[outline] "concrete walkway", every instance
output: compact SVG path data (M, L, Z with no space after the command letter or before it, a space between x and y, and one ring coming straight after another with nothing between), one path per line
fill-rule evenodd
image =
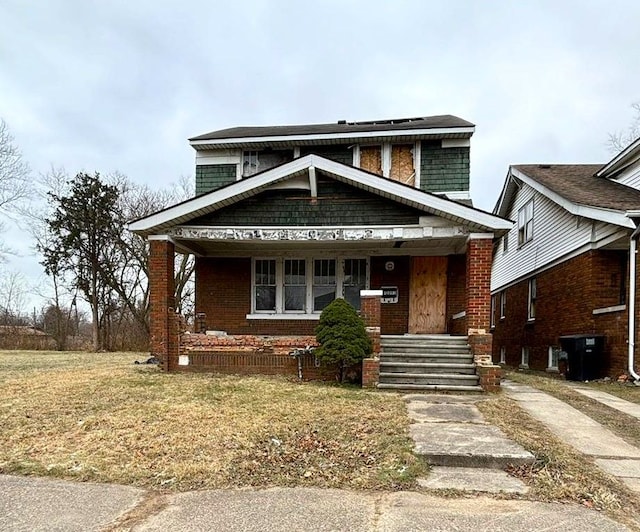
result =
M404 397L408 404L408 412L411 419L410 433L414 441L415 453L424 457L433 466L429 477L418 481L421 486L433 489L454 489L468 491L517 493L524 494L529 489L518 479L510 476L504 471L508 466L525 464L534 462L533 455L511 440L498 428L485 422L475 403L486 398L480 395L425 395L411 394Z
M630 402L616 396L597 390L590 388L586 388L575 385L571 387L576 391L609 407L640 420L640 404Z
M611 532L629 529L597 512L575 505L508 500L497 500L486 497L467 499L442 498L411 492L380 493L300 488L278 488L259 490L215 490L166 495L120 486L70 482L0 475L0 528L3 532L32 531L84 532L101 530L111 532L118 530L190 532L209 531L340 531L367 532L479 530L514 532L537 530L562 530L568 532Z
M502 387L510 397L517 401L519 405L533 417L542 423L561 440L580 452L593 458L595 463L607 473L617 477L631 489L640 493L640 449L630 444L578 410L546 393L525 385L504 381ZM611 396L602 398L602 392L595 392L593 399L611 402L620 406L620 401L613 401ZM624 408L630 408L627 404Z

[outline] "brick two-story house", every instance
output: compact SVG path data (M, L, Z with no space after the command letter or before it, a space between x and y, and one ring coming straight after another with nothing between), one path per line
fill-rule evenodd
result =
M474 125L451 115L411 119L272 127L239 127L206 133L189 140L196 153L196 197L130 223L130 229L151 241L151 311L152 351L163 359L166 369L219 369L270 372L290 371L293 363L285 355L292 347L310 345L320 312L334 298L343 297L359 310L363 304L361 295L382 307L369 323L383 334L468 334L479 358L488 359L489 339L490 264L493 241L513 226L510 221L472 207L469 192L469 151ZM174 335L172 266L175 252L196 255L196 334Z
M558 372L562 337L576 335L596 335L604 337L604 352L595 369L597 374L615 377L624 371L637 380L637 360L635 345L638 322L635 309L637 305L635 254L640 204L640 139L606 164L584 165L511 165L494 213L516 221L514 227L497 242L492 273L492 308L491 325L494 332L494 361L507 365Z

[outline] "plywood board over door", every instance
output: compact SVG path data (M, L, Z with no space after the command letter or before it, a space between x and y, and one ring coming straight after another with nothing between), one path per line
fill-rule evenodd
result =
M410 285L409 334L440 334L446 332L446 302L447 280L447 257L412 257L411 262Z

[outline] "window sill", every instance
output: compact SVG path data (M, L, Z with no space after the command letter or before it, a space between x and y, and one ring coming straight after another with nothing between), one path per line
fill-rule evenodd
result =
M529 365L527 364L520 364L519 367L519 369L523 370L527 370L529 369Z
M615 305L617 306L613 306L595 309L592 312L593 315L605 314L608 313L618 312L626 310L626 305Z
M559 371L558 367L549 367L544 370L548 373L559 373Z
M278 313L280 314L272 313L255 313L253 314L247 314L246 317L247 320L314 320L318 321L320 317L320 313L311 314L301 313Z
M463 311L452 315L452 320L457 320L466 317L466 311Z

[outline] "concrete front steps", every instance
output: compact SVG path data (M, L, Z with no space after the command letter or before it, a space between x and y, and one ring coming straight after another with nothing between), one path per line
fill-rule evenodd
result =
M380 371L378 388L391 390L422 391L482 392L477 374L466 336L434 335L386 335L381 337Z

